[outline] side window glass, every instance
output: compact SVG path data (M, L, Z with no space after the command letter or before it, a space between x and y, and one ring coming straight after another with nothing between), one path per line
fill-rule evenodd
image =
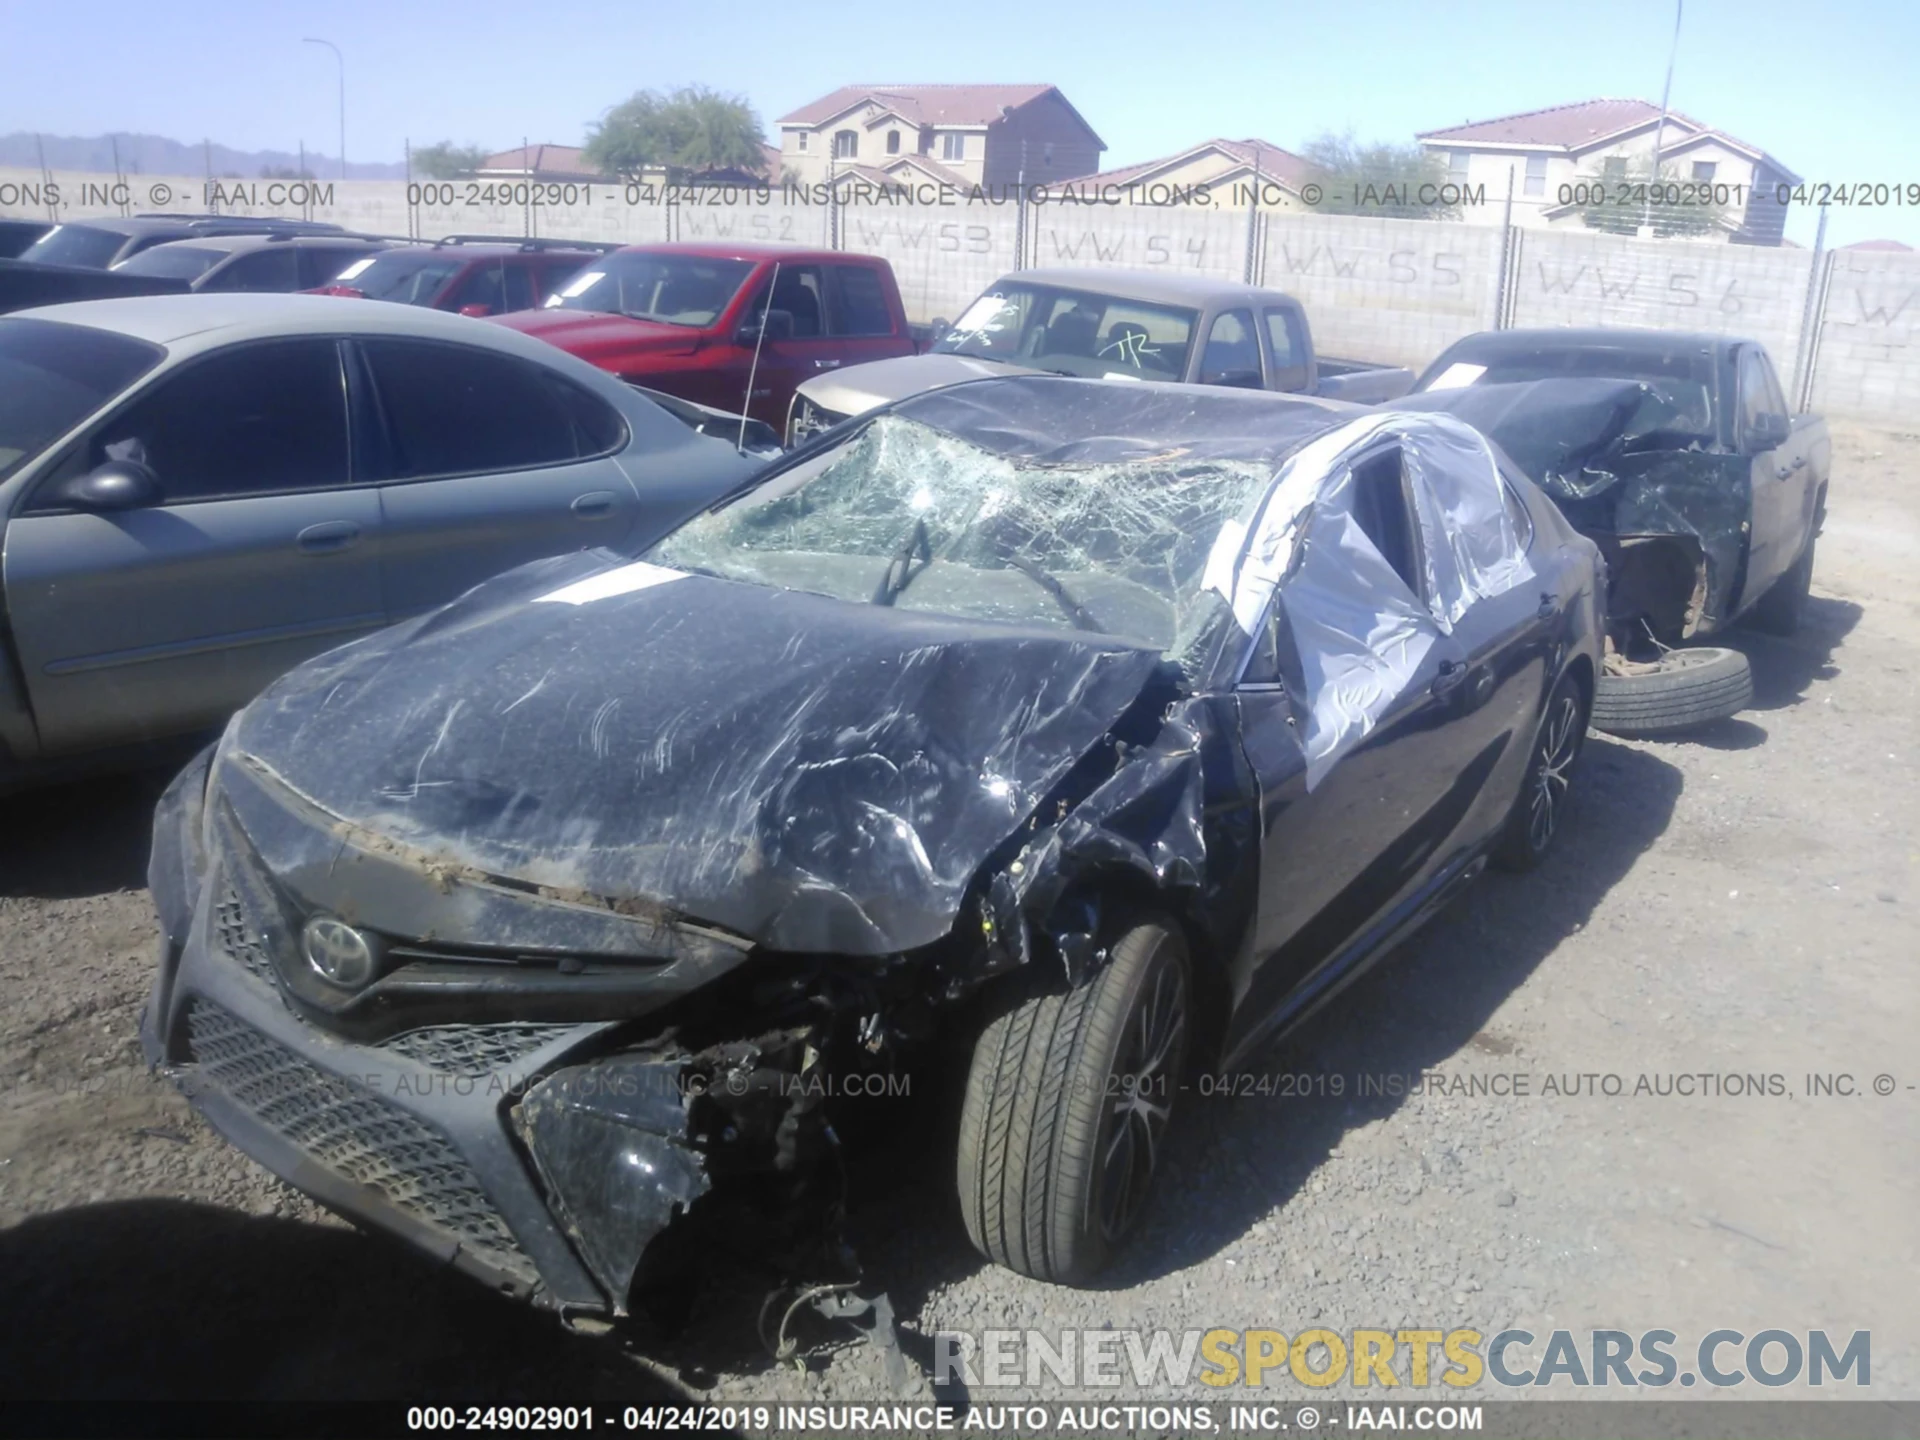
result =
M1293 392L1304 390L1307 383L1307 349L1298 316L1291 310L1283 308L1263 312L1273 372L1272 389Z
M839 314L834 333L855 336L889 335L892 331L892 317L878 272L866 266L841 265L833 267L838 284Z
M1409 504L1398 447L1361 461L1354 466L1352 513L1356 523L1415 596L1422 596L1424 588L1420 580L1413 516Z
M471 306L484 306L489 314L501 314L504 303L503 267L496 263L478 265L459 283L454 294L446 303L446 308L461 309Z
M1767 410L1768 400L1764 375L1761 370L1756 352L1750 349L1741 351L1739 366L1739 394L1741 423L1749 434L1753 433Z
M1764 351L1753 351L1753 355L1761 373L1766 395L1766 405L1770 412L1785 417L1790 413L1771 361Z
M1250 310L1238 310L1221 313L1213 321L1202 356L1200 383L1260 388L1263 383L1258 343Z
M575 436L575 453L580 456L594 456L608 453L623 445L627 434L625 421L617 410L579 386L553 374L544 378L571 421Z
M347 410L338 349L332 341L297 341L244 346L190 365L103 426L90 443L90 466L114 459L143 462L157 474L167 503L342 486L349 481Z
M793 317L793 334L795 339L818 338L826 334L827 307L824 298L821 270L814 266L782 266L773 285L771 309L788 311Z
M284 293L299 288L298 252L290 247L264 249L239 257L208 281L204 290L222 292Z
M393 479L414 479L546 466L578 459L575 420L543 370L512 357L465 346L394 340L361 341L385 415L391 444Z
M504 271L504 310L510 312L531 308L535 303L530 269L524 265L511 265Z

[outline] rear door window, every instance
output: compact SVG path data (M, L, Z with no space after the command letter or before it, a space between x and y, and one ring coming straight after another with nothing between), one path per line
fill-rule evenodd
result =
M1236 310L1218 314L1211 325L1202 357L1199 381L1204 384L1260 387L1263 383L1259 348L1251 310Z
M338 347L332 340L297 340L244 345L187 365L103 425L90 444L89 464L98 465L110 459L138 461L156 472L167 503L337 487L349 482L347 407Z
M834 333L852 336L876 336L891 335L894 323L878 271L868 266L836 265L831 268L837 281L838 311Z
M557 378L527 361L474 347L402 340L364 340L359 342L371 371L385 419L391 450L391 479L415 479L549 466L579 459L584 450L581 425Z
M284 245L241 255L209 277L201 288L208 292L286 293L300 288L299 255L293 247Z
M1308 352L1304 330L1298 314L1284 307L1263 312L1271 367L1271 388L1279 391L1296 392L1305 390L1308 383Z

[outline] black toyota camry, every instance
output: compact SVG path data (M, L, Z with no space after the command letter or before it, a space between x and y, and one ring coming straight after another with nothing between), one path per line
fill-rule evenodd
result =
M166 940L143 1031L148 1052L232 1141L294 1184L495 1284L571 1315L620 1315L668 1259L699 1252L700 1225L743 1204L770 1235L834 1212L844 1101L957 1047L967 1068L952 1162L966 1229L983 1253L1024 1274L1070 1284L1094 1277L1138 1216L1185 1075L1247 1055L1322 1003L1475 876L1485 861L1534 866L1559 828L1599 666L1598 553L1475 431L1454 419L1223 390L1016 376L921 394L816 438L639 558L587 552L520 567L438 611L315 659L265 691L161 802L150 879Z

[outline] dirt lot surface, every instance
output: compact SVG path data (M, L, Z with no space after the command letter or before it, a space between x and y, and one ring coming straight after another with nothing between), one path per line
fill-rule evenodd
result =
M951 1163L928 1124L868 1165L852 1226L871 1277L893 1297L911 1355L927 1360L936 1329L1431 1327L1672 1329L1682 1355L1710 1329L1872 1330L1872 1397L1920 1399L1920 1023L1916 640L1920 640L1920 435L1837 425L1830 521L1819 552L1810 625L1792 641L1740 635L1756 674L1755 708L1684 744L1590 739L1563 848L1533 877L1490 876L1297 1038L1263 1058L1237 1098L1193 1096L1160 1195L1107 1289L1076 1294L991 1269L968 1248L950 1192ZM221 1396L637 1402L685 1391L713 1399L888 1399L874 1351L852 1346L821 1355L807 1372L772 1366L751 1334L758 1291L740 1275L716 1283L680 1340L583 1339L331 1218L218 1140L140 1061L135 1032L155 933L142 883L148 812L162 780L142 777L0 800L0 1342L19 1396ZM1526 1077L1526 1096L1454 1094L1471 1077ZM1856 1095L1809 1095L1810 1075L1849 1074ZM1633 1092L1699 1075L1692 1096Z

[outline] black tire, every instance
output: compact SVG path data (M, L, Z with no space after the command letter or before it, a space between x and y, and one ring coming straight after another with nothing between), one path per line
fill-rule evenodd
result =
M1802 552L1792 567L1767 590L1749 613L1748 624L1761 632L1777 636L1790 636L1797 633L1803 620L1814 566L1815 537L1810 535Z
M1087 982L1067 992L1026 998L989 1023L976 1044L962 1111L956 1173L964 1222L973 1244L990 1259L1025 1276L1066 1285L1085 1284L1101 1270L1138 1216L1164 1142L1169 1112L1179 1089L1194 1023L1192 978L1185 939L1176 923L1150 914L1133 920L1111 947L1109 962Z
M1667 652L1657 665L1639 666L1629 673L1603 673L1599 678L1590 721L1595 729L1623 736L1651 736L1683 732L1732 715L1745 708L1752 700L1752 678L1747 658L1738 651L1707 647L1690 647Z
M1570 795L1572 773L1584 743L1589 708L1584 687L1572 673L1559 680L1543 712L1522 784L1504 831L1491 856L1498 867L1515 872L1531 871L1544 860L1558 834Z

